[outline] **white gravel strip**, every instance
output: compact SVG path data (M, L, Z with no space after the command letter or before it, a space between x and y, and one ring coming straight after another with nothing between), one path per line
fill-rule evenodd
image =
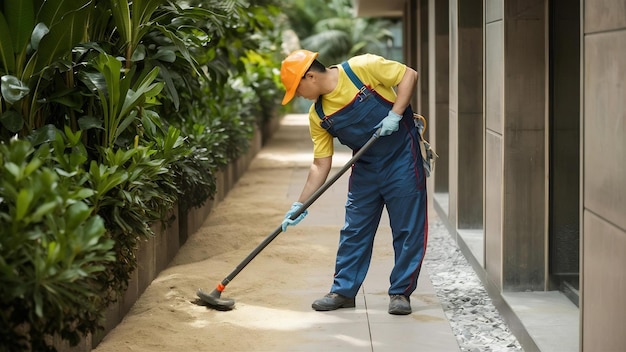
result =
M464 352L480 352L523 351L519 343L507 326L493 304L486 290L477 275L460 250L444 225L439 221L433 221L429 224L428 245L424 262L428 270L433 285L461 349Z

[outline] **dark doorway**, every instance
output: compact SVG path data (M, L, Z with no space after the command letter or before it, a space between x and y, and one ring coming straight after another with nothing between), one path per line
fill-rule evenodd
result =
M550 29L549 62L550 81L549 174L549 256L550 288L560 290L578 306L579 296L579 253L580 231L579 227L580 161L580 42L580 0L551 0L550 5Z

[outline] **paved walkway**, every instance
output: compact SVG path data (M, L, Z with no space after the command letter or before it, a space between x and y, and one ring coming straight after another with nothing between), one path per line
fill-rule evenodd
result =
M288 115L282 119L280 128L255 157L247 171L205 221L203 225L182 247L170 265L152 282L121 323L107 335L93 352L185 352L189 351L286 352L390 352L418 351L423 352L452 352L461 350L433 286L427 267L423 266L417 289L411 297L413 313L406 316L388 315L388 299L389 276L393 262L393 251L388 219L384 213L376 238L370 270L356 300L356 307L328 312L316 312L311 307L311 303L328 292L331 285L340 227L344 224L344 210L349 172L344 175L309 208L309 215L298 225L290 228L260 253L235 279L223 296L237 300L235 310L219 312L195 303L195 290L202 286L207 292L228 273L279 224L289 206L300 194L312 160L312 149L306 115ZM338 172L351 158L351 151L337 143L331 174ZM434 236L440 223L434 212L429 211Z
M387 313L389 299L386 293L393 257L388 220L384 214L377 237L372 262L365 282L357 298L356 309L342 309L331 312L314 312L306 315L307 329L299 332L307 337L302 345L292 347L292 351L406 351L445 352L458 351L459 347L430 280L428 270L423 267L417 289L411 297L413 313L407 316L395 316ZM288 115L281 121L281 127L256 158L278 157L288 159L303 159L292 172L287 198L296 200L306 179L311 158L311 143L308 133L307 118L303 115ZM339 229L335 224L343 222L343 206L346 194L348 172L340 179L311 206L307 218L298 225L299 230L325 231L330 233L319 238L331 239L318 244L329 246L329 250L335 251ZM324 295L329 289L328 276L332 274L325 268L320 268L318 277L309 279L312 285L292 292L312 301ZM346 147L337 144L331 175L339 170L352 156ZM274 143L284 145L285 139L292 141L288 150L277 150L273 148ZM434 216L435 211L428 211Z

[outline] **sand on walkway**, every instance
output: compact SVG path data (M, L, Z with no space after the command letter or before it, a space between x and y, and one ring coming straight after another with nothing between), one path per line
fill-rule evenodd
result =
M121 351L272 351L287 350L298 343L298 339L306 339L307 328L333 316L324 317L311 310L311 296L322 296L331 285L338 233L342 224L340 220L329 226L308 219L282 233L233 280L222 294L226 298L234 298L236 302L235 310L217 311L197 304L196 289L201 288L209 292L245 258L261 241L278 227L286 211L299 194L312 158L309 147L308 130L302 128L301 116L290 126L288 119L267 146L263 148L226 198L215 207L200 229L188 239L166 270L162 271L146 290L120 324L110 332L94 350L98 352ZM333 202L333 212L343 213L343 202ZM343 195L346 181L342 178L334 185ZM335 159L333 172L350 158Z

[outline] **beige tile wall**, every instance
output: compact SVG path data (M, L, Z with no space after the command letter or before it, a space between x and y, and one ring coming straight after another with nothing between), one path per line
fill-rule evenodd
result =
M581 304L582 318L581 345L583 351L622 351L626 343L626 301L624 297L626 287L626 185L626 0L586 0L583 6L583 74L582 156L583 169L582 182L582 281Z

